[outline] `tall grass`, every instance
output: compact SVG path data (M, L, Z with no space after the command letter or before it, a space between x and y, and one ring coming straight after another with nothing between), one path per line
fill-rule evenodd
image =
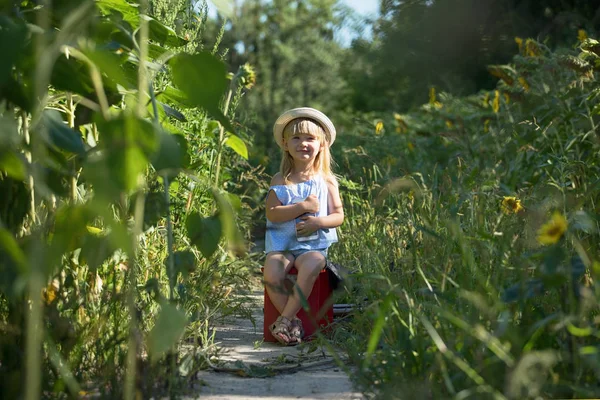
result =
M355 382L368 393L383 398L575 398L600 396L600 355L598 321L599 282L597 201L599 180L597 118L598 101L594 67L597 42L589 40L580 44L581 52L575 56L566 51L552 52L530 39L510 65L489 67L502 78L496 90L459 99L444 93L413 113L383 120L385 129L357 129L338 156L349 180L342 185L347 219L332 257L355 269L352 287L347 296L359 306L351 321L338 329L337 336L358 369Z

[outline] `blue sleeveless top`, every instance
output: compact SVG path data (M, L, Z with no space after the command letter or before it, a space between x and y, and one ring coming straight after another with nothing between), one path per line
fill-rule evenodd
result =
M297 222L297 218L293 220L279 223L272 222L267 219L265 241L265 252L292 250L321 250L326 249L333 243L338 241L336 228L320 229L316 232L319 236L314 239L302 241L298 241L297 239L295 226ZM319 201L319 212L315 215L319 217L328 216L328 189L326 181L320 176L316 177L307 181L295 184L285 185L275 185L270 187L269 192L273 190L282 205L290 205L305 200L309 195L313 194L317 196Z

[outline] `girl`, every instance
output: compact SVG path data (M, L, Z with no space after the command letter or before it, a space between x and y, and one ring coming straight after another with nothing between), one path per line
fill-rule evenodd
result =
M276 321L269 328L274 337L282 344L295 345L301 341L303 334L302 324L296 316L301 307L298 288L307 299L319 274L325 266L328 246L337 241L336 227L342 224L344 217L337 181L331 171L331 158L329 147L334 141L336 136L335 128L329 118L319 111L311 108L297 108L285 112L277 120L274 126L274 137L283 152L280 171L273 177L266 202L267 231L265 248L267 255L264 268L264 280L269 297L280 314ZM298 270L297 284L292 295L288 295L284 287L286 275L293 265Z

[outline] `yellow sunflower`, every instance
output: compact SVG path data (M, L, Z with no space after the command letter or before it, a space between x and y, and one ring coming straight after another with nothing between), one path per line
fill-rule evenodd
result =
M495 90L494 93L494 98L492 104L492 108L494 112L494 113L498 113L500 108L500 92L497 90Z
M526 92L529 91L530 87L530 86L526 79L522 77L519 77L518 80L521 85Z
M508 215L512 213L517 213L523 210L524 209L521 203L521 200L516 198L517 197L504 196L501 204L502 210L504 213Z
M239 79L242 86L246 89L251 89L255 85L256 81L256 73L253 66L249 63L245 63L239 67L238 71L236 74L237 78Z
M546 245L557 243L563 236L567 229L568 224L566 219L560 212L556 211L552 216L550 221L545 224L539 229L538 234L538 240L541 244Z
M519 52L523 51L522 50L523 44L523 39L519 37L514 37L515 41L518 46Z

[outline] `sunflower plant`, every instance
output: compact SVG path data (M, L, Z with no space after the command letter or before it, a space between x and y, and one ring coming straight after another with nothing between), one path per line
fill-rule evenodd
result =
M513 196L504 196L502 201L501 206L503 212L508 215L512 214L516 214L524 210L521 200Z
M508 303L514 302L544 294L550 290L562 288L568 281L572 281L574 285L583 276L586 266L589 267L590 259L577 237L578 232L583 230L586 224L574 224L570 227L567 217L559 211L554 211L546 222L540 226L536 233L537 242L541 245L538 249L532 252L528 260L538 265L537 272L533 278L523 282L516 283L505 290L503 300ZM578 219L583 220L589 219L588 215L580 211Z
M537 240L543 245L549 245L558 243L562 239L566 232L568 227L568 223L567 220L560 212L556 211L553 214L550 220L541 227L538 232Z

